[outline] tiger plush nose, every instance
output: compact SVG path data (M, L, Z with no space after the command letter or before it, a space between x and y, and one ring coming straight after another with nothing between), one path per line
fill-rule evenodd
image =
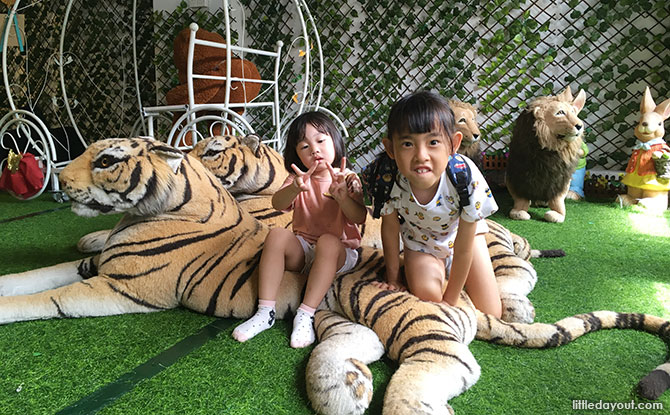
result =
M472 136L475 141L479 138L480 135L478 134L473 134Z
M581 124L576 124L575 127L577 131L580 131L583 127L583 125Z
M82 180L83 172L87 172L90 170L86 167L90 163L89 158L85 157L86 153L84 153L72 161L59 173L58 177L61 187L65 189L69 188L68 184L78 180Z

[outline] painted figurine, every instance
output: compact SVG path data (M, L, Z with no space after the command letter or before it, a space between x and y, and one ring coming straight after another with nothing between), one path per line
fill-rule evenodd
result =
M654 162L653 152L670 153L670 148L663 139L664 133L664 127L663 123L670 115L670 98L657 105L655 105L648 86L646 88L640 107L641 116L634 133L637 139L636 143L633 148L633 152L626 168L626 173L622 181L627 187L627 194L618 196L618 200L622 206L637 204L649 209L662 211L668 208L668 192L670 188L670 180L658 178Z

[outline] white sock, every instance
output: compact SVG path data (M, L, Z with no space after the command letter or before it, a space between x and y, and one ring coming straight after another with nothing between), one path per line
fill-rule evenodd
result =
M275 321L275 301L259 300L258 311L249 319L235 328L232 335L235 339L241 342L244 342L252 338L258 334L272 327Z
M313 326L315 309L312 308L304 304L301 304L296 313L293 324L293 329L290 343L292 348L302 348L311 345L316 339L314 328Z

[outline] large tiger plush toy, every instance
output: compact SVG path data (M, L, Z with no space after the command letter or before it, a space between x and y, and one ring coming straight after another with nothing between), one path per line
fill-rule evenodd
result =
M126 212L123 218L111 232L100 255L91 258L0 278L0 324L35 319L95 316L158 311L180 306L212 316L246 318L255 311L258 258L268 227L241 208L235 199L198 160L162 143L143 139L112 139L96 142L61 172L60 179L76 213L87 216L112 212ZM382 290L371 284L384 273L381 250L364 247L355 269L338 277L320 307L316 322L320 343L314 350L307 367L307 387L312 405L318 412L332 414L363 413L372 393L368 364L385 353L400 364L389 384L384 401L384 414L451 413L447 400L469 389L477 380L481 370L467 347L473 338L520 347L552 347L565 344L585 333L607 328L629 328L647 331L670 341L670 322L649 315L599 312L567 318L555 324L532 324L510 323L477 312L464 292L457 307L420 301L409 293ZM305 279L296 274L284 278L276 304L279 317L296 309ZM643 397L656 398L670 386L670 363L664 363L642 380L638 389Z
M189 154L200 160L205 167L216 176L224 187L230 191L234 189L234 195L242 208L270 227L287 227L291 226L292 214L276 211L271 205L271 195L281 186L287 175L285 170L282 156L269 146L263 144L257 135L237 136L229 135L212 137L198 142ZM556 253L545 251L531 251L526 239L514 234L493 221L487 221L491 231L487 234L487 241L491 255L498 271L497 280L503 306L503 321L531 323L534 319L535 310L527 296L534 287L537 280L536 272L528 260L532 256L550 256ZM370 214L361 229L362 246L381 248L380 225L382 220L374 219ZM78 244L79 251L88 253L101 251L110 231L98 231L82 237Z

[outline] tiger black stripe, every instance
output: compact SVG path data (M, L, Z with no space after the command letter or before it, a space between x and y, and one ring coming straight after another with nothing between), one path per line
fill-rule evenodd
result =
M192 231L190 232L185 232L169 235L163 237L159 237L145 240L141 240L133 242L120 243L111 245L105 248L106 251L133 246L140 246L144 249L144 245L156 242L166 241L167 240L189 235L201 233L197 231Z
M196 270L191 273L191 275L186 282L185 281L184 287L181 291L181 294L180 301L182 301L186 293L188 288L191 283L201 271L205 267L206 267L208 263L216 257L216 253L205 260ZM204 254L204 253L200 255L200 256Z
M114 285L108 282L107 285L115 292L128 299L136 304L149 308L156 310L165 310L165 308L147 302L139 298L132 296L129 294L116 288Z
M283 215L285 213L278 211L271 211L271 213L265 215L261 215L257 216L252 213L252 214L257 220L261 220L261 221Z
M370 320L369 324L372 329L375 325L379 318L383 316L388 310L395 306L401 306L411 299L405 296L394 299L391 300L379 307ZM364 318L367 319L367 311Z
M349 332L329 333L331 331L335 328L344 325L349 327L352 323L348 321L344 321L340 320L330 324L325 327L324 328L322 323L321 328L321 332L322 332L320 341L322 341L326 338L332 337L338 335L346 335L350 334Z
M179 205L169 211L174 212L181 210L187 203L191 201L192 197L192 188L190 179L185 169L183 168L181 172L185 182L183 193L182 201Z
M77 274L83 279L87 279L97 275L98 273L97 267L95 265L94 256L89 258L85 259L80 262L77 267Z
M213 274L214 269L234 248L239 248L239 246L243 245L243 240L246 239L245 236L249 236L247 231L242 234L238 238L231 242L228 248L220 257L217 261L209 267L202 279L195 284L191 289L191 293L195 287L195 285L199 285L204 279ZM220 285L222 287L237 267L239 267L240 263L238 263L226 274L222 281Z
M615 323L616 327L620 329L623 328L632 328L638 330L644 330L644 315L637 313L618 313Z
M559 346L564 345L572 341L572 335L564 328L558 325L554 325L556 328L556 332L547 342L542 348L551 348Z
M660 337L667 341L670 341L670 321L666 321L666 322L662 324L659 328L658 332Z
M366 286L367 282L367 276L374 272L374 269L364 274L361 279L354 284L349 294L349 304L353 315L354 321L359 322L361 321L361 311L359 305L360 293L362 289ZM380 292L373 298L373 302L382 297L393 294L390 290L385 292ZM378 279L379 277L379 273L384 271L382 270L376 272Z
M491 256L491 261L502 260L506 258L517 258L517 256L512 253L502 253L504 254L500 254Z
M496 241L491 241L491 242L487 244L487 246L489 249L489 251L492 247L501 246L504 248L509 249L509 247L505 244L498 240L494 240Z
M62 310L60 306L56 300L52 297L50 297L51 302L53 303L57 310L58 316L58 318L67 318L67 316Z
M383 277L383 268L379 268L383 261L383 257L378 258L379 253L375 251L365 263L356 266L354 269L367 269L366 273L363 274L358 282L353 286L349 296L349 304L354 315L354 321L360 321L360 311L357 305L358 303L358 296L363 287L367 284L368 278L371 274L376 274L376 279L381 280ZM342 292L342 285L344 281L344 277L349 274L347 273L336 279L335 285L337 286L336 292ZM372 262L377 262L377 264L370 266Z
M403 357L408 349L414 346L420 345L421 343L435 341L441 342L439 341L459 342L453 334L429 333L421 335L416 335L407 340L406 342L401 345L398 351L398 356ZM425 350L420 348L419 350L413 352L405 357L406 359L419 354L420 350ZM431 349L430 347L425 349Z
M199 223L207 223L211 218L212 217L215 210L214 202L212 201L210 201L210 210L208 214L204 217L198 220Z
M396 323L392 329L390 335L387 339L386 341L385 350L389 350L389 349L398 336L398 332L400 329L400 327L409 314L410 310L406 310L401 317Z
M466 314L461 312L460 308L455 308L448 309L444 306L440 305L440 308L443 314L446 318L444 321L445 324L449 324L450 322L454 324L454 330L459 331L457 332L462 332L465 327L468 327L463 320L462 314L464 314L470 323L470 317ZM453 317L455 316L459 319L457 320Z
M197 256L191 260L184 266L179 274L177 281L175 285L175 298L180 300L181 302L181 299L179 295L179 289L182 278L187 269L196 261L204 255L204 253L202 253Z
M230 298L228 299L232 300L236 295L240 289L248 280L251 276L258 265L260 261L260 250L259 253L252 262L250 261L247 262L249 269L239 277L236 283L231 291Z
M526 344L528 340L527 336L514 325L504 321L500 319L495 319L496 322L507 327L511 330L514 331L519 338L524 339L520 342L514 344L518 346L522 346ZM489 329L493 326L491 322L494 318L487 314L485 316ZM496 336L495 340L491 340L496 343L500 340L504 340ZM550 347L549 345L545 347ZM502 343L505 344L507 343Z
M268 177L266 181L254 192L258 194L261 193L273 184L276 175L276 171L273 163L268 163ZM261 148L263 152L263 156L269 159L271 155L266 147ZM261 171L259 168L256 172L255 179L256 179Z
M191 168L191 172L195 174L198 180L202 180L202 177L198 171L198 170L193 168L190 157L185 157L183 160L182 164L180 166L180 170L183 171L186 167L186 165Z
M157 191L157 177L155 171L153 171L147 182L146 186L145 184L146 189L144 194L142 197L143 200L149 200L153 199Z
M166 244L153 248L148 248L142 251L119 253L112 255L104 260L103 265L115 258L130 256L137 256L148 257L163 254L183 247L187 245L203 241L220 236L220 235L225 233L238 226L242 219L240 215L234 224L204 235Z
M513 265L500 265L498 266L494 266L494 271L496 275L498 275L498 271L505 270L523 271L528 274L529 272L527 268L521 266Z
M235 166L237 162L237 157L234 153L229 160L228 169L228 173L224 176L222 176L226 179L234 172L236 171ZM229 184L234 184L231 182L229 182Z
M436 315L425 315L423 316L416 317L406 323L402 328L399 333L397 337L400 337L405 332L413 325L425 321L436 321L442 323L446 323L443 319ZM455 341L462 341L462 339L458 339L454 338ZM454 332L459 332L460 330L453 329Z
M234 267L232 268L223 280L219 284L214 291L211 296L207 307L203 314L213 316L216 311L217 302L222 289L223 288L228 277L231 273L235 272L240 265L240 262Z
M131 191L135 190L140 181L142 169L140 163L137 163L134 168L130 176L129 184L124 192L120 192L119 195L124 201L128 201L128 195Z
M186 296L187 299L190 299L194 291L206 278L212 274L212 270L219 265L226 255L225 255L231 248L230 246L226 253L217 256L217 257L204 273L202 273L202 277L190 286L188 294Z
M107 274L107 276L113 279L119 280L124 279L133 279L145 276L161 270L167 267L172 263L169 262L167 263L150 269L146 271L140 273L128 274Z
M224 201L224 197L220 189L219 188L219 183L216 182L212 180L213 179L209 176L207 176L207 180L209 181L211 187L216 190L218 196L218 200L219 202L223 202Z
M579 317L582 318L587 324L588 322L588 331L591 332L600 330L602 327L602 321L597 317L596 317L594 313L588 313Z
M472 368L468 364L455 354L445 352L434 348L427 347L423 348L417 350L406 356L405 360L409 359L417 355L425 353L429 353L436 354L442 356L451 358L459 363L467 369L469 373L473 374ZM443 340L448 340L447 338Z

